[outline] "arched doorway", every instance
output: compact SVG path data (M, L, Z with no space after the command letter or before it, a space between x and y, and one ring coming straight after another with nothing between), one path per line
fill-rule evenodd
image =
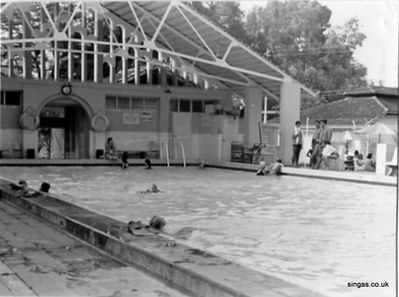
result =
M51 101L44 105L40 112L40 121L38 137L38 158L69 159L76 159L89 158L90 132L90 123L89 116L84 108L77 101L66 98L59 98Z

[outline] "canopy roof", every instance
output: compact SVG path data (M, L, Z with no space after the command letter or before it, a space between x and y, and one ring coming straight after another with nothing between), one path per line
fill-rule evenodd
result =
M131 53L128 49L152 50L157 51L164 61L169 58L173 59L173 68L179 70L193 74L219 88L228 88L240 95L244 95L245 87L252 86L261 87L267 96L279 100L281 84L285 81L294 81L291 77L274 65L235 39L222 29L190 6L178 1L127 1L89 2L74 2L75 6L66 13L52 14L48 9L48 2L36 2L46 13L48 20L47 28L48 34L42 34L33 28L29 40L26 36L20 40L23 49L28 49L26 41L36 43L34 47L43 46L43 43L59 40L75 40L73 36L66 31L62 31L57 25L61 19L76 31L84 32L85 26L76 21L77 16L87 10L95 10L97 19L104 19L110 25L110 33L119 26L124 33L122 41L115 36L111 36L110 41L114 49L110 56L130 57ZM1 14L10 17L15 9L23 11L30 11L32 3L7 2L2 4ZM3 45L15 45L16 39L3 38ZM315 95L311 90L301 84L301 88L310 94ZM94 39L93 36L83 34L82 39ZM159 58L152 63L161 63Z

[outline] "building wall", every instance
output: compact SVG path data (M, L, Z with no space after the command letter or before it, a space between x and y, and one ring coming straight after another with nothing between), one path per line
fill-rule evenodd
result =
M56 99L71 99L83 106L90 121L96 115L101 114L109 118L109 129L103 132L90 130L88 142L89 147L89 154L91 158L95 157L97 149L104 149L105 139L110 136L114 138L118 149L123 150L138 151L145 150L154 145L160 149L162 142L170 143L171 123L170 100L182 98L187 99L217 100L229 102L231 93L226 90L204 90L195 88L179 87L168 87L171 93L165 93L165 88L160 86L142 85L127 85L84 83L72 82L72 94L68 96L62 95L60 91L64 82L57 82L2 78L1 85L1 90L16 90L23 91L22 106L13 108L2 106L1 111L1 121L0 132L1 137L0 150L8 149L8 146L17 147L23 150L25 157L27 148L37 148L37 141L38 135L37 130L23 130L19 123L20 116L25 112L30 112L39 115L42 108L48 103ZM215 123L208 116L197 113L190 113L189 120L191 124L191 139L185 146L187 159L195 158L202 158L208 154L207 142L213 145L218 137L215 133L218 128L214 127ZM116 110L106 109L106 95L133 96L159 98L159 102L156 110L152 112L150 120L141 118L139 123L134 124L124 121L124 115L128 118L131 111ZM201 135L208 133L212 135L211 139L203 139ZM212 157L221 155L213 152Z

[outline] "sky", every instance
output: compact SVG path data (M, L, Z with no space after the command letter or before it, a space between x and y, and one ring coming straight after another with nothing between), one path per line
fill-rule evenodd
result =
M383 86L390 87L398 87L398 37L399 35L398 30L399 0L319 0L318 2L330 8L332 12L330 22L332 26L341 26L352 17L358 18L360 25L360 31L367 36L362 47L356 50L354 56L357 61L367 67L368 72L367 79L377 84L381 81ZM247 12L254 6L265 6L268 1L249 1L239 1L241 9Z

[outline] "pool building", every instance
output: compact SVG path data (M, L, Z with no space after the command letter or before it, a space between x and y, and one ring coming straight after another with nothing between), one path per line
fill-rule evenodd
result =
M277 67L244 45L190 6L181 2L138 2L134 1L102 2L9 2L1 3L2 30L1 61L1 104L0 147L2 158L36 158L77 159L96 158L102 153L106 139L112 137L119 151L128 151L142 157L143 153L152 158L159 158L168 152L172 158L178 158L183 150L187 160L231 161L232 142L240 141L246 148L260 142L259 127L266 98L279 103L280 117L278 132L271 141L277 149L274 157L280 157L289 164L291 156L291 132L294 122L299 119L301 91L314 95L312 91L297 82Z

